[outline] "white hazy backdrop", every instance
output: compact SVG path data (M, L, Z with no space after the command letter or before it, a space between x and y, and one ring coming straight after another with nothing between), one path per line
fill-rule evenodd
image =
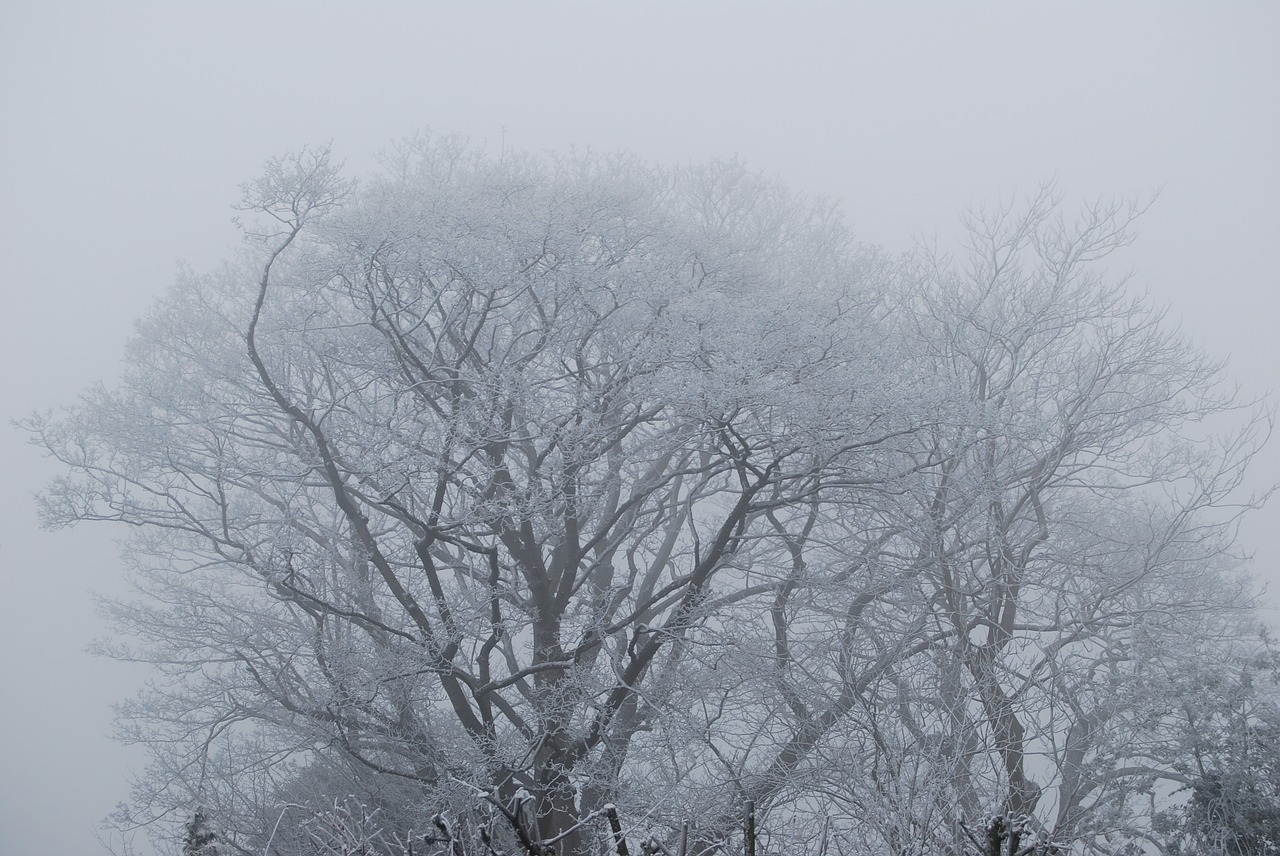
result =
M1112 260L1214 355L1227 356L1243 389L1257 395L1277 385L1280 290L1280 3L735 3L725 2L359 3L70 3L0 0L0 393L6 420L71 401L87 384L113 378L133 320L171 282L179 258L207 270L237 241L229 206L268 157L307 143L331 142L353 174L368 169L376 150L423 127L462 133L489 148L629 150L664 163L733 155L807 193L839 197L858 236L898 251L917 239L948 239L962 206L1030 192L1054 175L1069 200L1116 195L1161 198L1140 222L1139 242ZM110 741L111 702L134 692L146 673L85 654L84 647L107 630L95 614L91 591L118 595L128 589L109 528L43 533L30 496L57 471L6 424L0 443L0 854L99 854L96 824L127 792L127 771L143 757ZM1242 534L1260 580L1280 581L1279 502L1253 517ZM1280 479L1280 450L1273 446L1258 460L1255 489Z

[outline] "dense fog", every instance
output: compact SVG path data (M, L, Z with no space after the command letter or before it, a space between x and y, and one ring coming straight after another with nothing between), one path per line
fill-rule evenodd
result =
M830 587L789 611L776 606L777 583L760 602L734 601L723 616L782 614L799 653L785 686L804 688L800 696L778 695L778 718L758 719L736 700L735 736L759 727L783 750L813 738L813 724L789 733L786 716L803 718L840 696L839 639L820 636L828 599L877 592L886 616L876 631L906 651L926 637L919 627L896 624L889 608L919 609L922 623L935 594L922 590L912 597L885 582L923 551L922 528L899 525L894 543L863 516L821 508L822 545L798 550L795 532L810 532L802 516L819 503L805 479L819 470L851 492L875 481L878 500L844 497L842 508L874 509L877 514L926 485L911 474L953 459L957 479L971 471L974 486L990 475L981 457L964 458L964 431L986 424L946 394L955 366L924 342L974 343L977 329L1001 342L1074 327L1062 318L1108 319L1085 331L1048 337L1032 351L1045 362L1025 394L1026 410L1003 423L1018 443L1005 473L1011 484L1022 478L1018 454L1041 463L1059 412L1053 395L1037 400L1042 381L1060 392L1095 344L1114 334L1117 355L1131 347L1154 358L1106 391L1133 399L1132 439L1180 432L1180 419L1215 413L1208 429L1224 437L1266 411L1250 404L1274 387L1279 355L1272 328L1279 306L1270 249L1280 229L1280 172L1273 153L1280 150L1280 60L1273 49L1280 13L1268 4L1187 7L1153 4L982 4L961 9L943 3L892 7L886 4L747 6L726 3L609 5L558 3L540 7L502 3L474 9L461 3L411 9L406 5L229 5L214 12L132 4L110 8L70 3L6 8L0 15L6 85L0 94L6 131L0 141L3 188L0 277L4 290L2 395L8 420L20 420L83 400L91 417L63 431L48 445L84 449L105 434L120 438L143 436L147 415L108 407L92 388L98 382L166 393L169 402L239 402L218 384L254 378L270 390L277 359L317 352L351 374L352 389L366 391L356 377L386 369L395 359L366 349L367 367L302 335L294 302L272 308L263 322L276 350L258 365L243 352L245 325L222 341L208 332L218 326L203 310L214 304L230 318L247 319L254 291L237 291L227 283L257 283L264 242L243 240L231 217L252 233L261 231L254 216L280 214L277 202L241 193L271 160L289 153L326 151L343 180L355 178L363 209L351 203L329 232L303 235L313 253L284 271L286 292L311 264L331 275L375 269L384 259L349 250L355 241L403 234L402 223L427 223L406 199L442 198L434 223L497 222L506 230L468 244L413 249L393 262L407 270L411 253L448 261L456 273L479 253L519 255L526 247L512 238L532 222L562 243L564 260L585 280L609 278L598 271L600 247L629 237L599 223L647 224L645 234L667 235L661 250L617 257L633 279L665 283L662 299L679 306L688 329L657 322L629 304L619 330L603 325L604 345L583 334L591 348L622 347L637 356L637 377L655 378L643 393L674 409L647 440L657 448L677 436L683 449L738 462L740 469L708 470L708 482L654 503L688 507L689 529L673 526L668 553L641 539L623 551L660 565L663 555L686 556L696 567L707 560L703 530L740 527L759 554L725 548L725 573L746 591L785 555L803 553L810 566L877 568L825 581ZM112 627L96 610L92 592L111 599L131 597L117 541L129 533L94 521L55 531L41 530L33 495L67 472L26 442L39 420L2 438L11 473L5 481L0 529L0 721L11 738L0 752L0 851L94 853L123 845L116 832L99 831L100 820L130 796L130 776L145 779L146 754L112 741L113 706L135 695L154 674L149 667L89 655ZM1181 605L1192 603L1208 637L1251 619L1230 612L1278 576L1277 508L1268 506L1243 517L1235 541L1231 514L1280 477L1280 455L1273 446L1262 449L1239 485L1233 485L1235 453L1203 441L1198 483L1232 487L1213 495L1215 542L1194 542L1192 526L1171 539L1181 553L1161 570ZM1072 579L1086 579L1094 566L1089 556L1113 555L1159 539L1138 537L1135 507L1099 489L1093 506L1072 499L1057 507L1073 534L1049 543L1060 569L1073 563ZM1012 280L1001 312L957 284L999 280L1000 252L982 254L983 246L1007 246L1027 259L1027 282L1049 282L1069 268L1065 247L1092 228L1102 237L1071 264L1141 302L1141 310L1091 285L1046 309ZM742 635L714 637L738 651L674 663L665 682L711 688L724 681L724 700L739 689L760 700L769 694L753 685L753 651L782 637L777 620L752 630L749 618L736 619ZM473 186L439 178L439 154L414 183L375 179L396 174L393 146L416 135L419 140L465 139L452 150L462 163L503 164L526 157L532 171L495 174L477 166ZM827 458L765 481L778 496L750 522L734 518L721 477L762 478L744 450L772 445ZM624 670L665 622L684 631L686 616L629 600L617 589L602 583L598 595L619 595L602 627L611 628L630 615L614 667ZM1193 470L1162 461L1115 465L1121 447L1080 442L1099 467L1148 484L1169 484L1165 496L1193 505L1180 478ZM406 436L388 427L386 436L350 430L343 441L377 463L377 478L389 477L386 455ZM507 220L494 220L475 188L538 188ZM696 302L680 303L684 264L692 256L724 273ZM1012 802L1035 803L1030 785L1018 786L1019 776L1046 783L1042 765L1019 770L995 753L991 777L1007 777ZM479 580L488 536L468 530L453 547L457 566ZM721 431L704 447L687 445L687 426L707 424L711 413L754 412L750 424L722 418ZM1029 556L1038 549L1038 489L1028 491L1018 534ZM46 522L57 525L92 516L72 491L45 508ZM774 815L796 820L821 788L857 791L836 777L811 786ZM727 198L716 187L756 188L737 200L715 230L708 226L706 200ZM668 730L644 730L652 745L686 744L701 726L690 720ZM941 527L972 546L1000 514ZM678 788L694 786L667 771L651 772L650 786L684 794L682 806L704 805ZM518 651L505 666L503 691L543 665L521 661ZM927 670L914 666L891 679L924 698ZM1154 383L1209 396L1174 406L1154 393ZM733 736L710 738L698 763L714 769L716 753L735 748ZM412 560L411 542L385 533L391 564ZM232 356L218 356L217 370L202 375L205 356L222 353L230 340L246 374L235 375ZM148 347L179 333L192 347L186 356ZM540 377L545 401L572 394L550 373ZM692 375L679 374L705 353L733 354ZM921 709L897 723L904 734L937 718ZM923 426L946 425L957 432L926 442L918 435ZM1191 699L1192 677L1170 678L1171 693ZM1086 699L1091 673L1079 673L1068 697ZM1222 383L1212 387L1209 366L1220 357L1228 360ZM1098 426L1085 419L1060 435L1075 439ZM834 415L852 411L878 417L850 426ZM1212 396L1233 395L1241 408L1224 414ZM732 398L735 381L760 384L746 399ZM581 683L603 694L608 667ZM678 823L679 809L647 818L654 825ZM1257 618L1274 620L1270 596L1262 594ZM306 552L283 549L271 561L283 566ZM1058 716L1059 702L1044 696L1045 723ZM583 318L569 316L556 330L585 330ZM633 342L626 335L648 322L654 335ZM1207 431L1197 427L1178 434L1181 440L1206 440ZM904 563L870 563L871 547ZM1065 755L1052 782L1075 775ZM1242 568L1257 580L1227 591ZM536 741L511 752L535 756L545 748ZM367 402L379 426L392 426L391 418ZM781 210L788 215L784 226L760 225ZM746 782L755 757L736 757ZM762 805L780 792L762 786L755 795ZM955 454L920 463L949 442ZM587 234L600 244L572 244L566 236ZM830 299L834 283L851 289L846 299ZM584 733L603 733L609 725L584 722ZM228 699L244 688L213 683ZM975 688L984 686L979 667L968 665ZM190 558L170 545L175 569ZM830 227L837 218L823 197L838 205L844 225ZM995 601L981 605L975 593L973 609L1000 611ZM330 295L339 315L350 295ZM422 436L443 437L445 429L419 427ZM531 304L512 317L528 318L540 311ZM661 355L644 352L653 340L664 343ZM151 852L143 835L133 842L139 853ZM124 627L150 625L126 613ZM1099 412L1113 413L1110 401L1099 395ZM585 633L578 614L564 626ZM659 478L646 496L670 487ZM164 307L151 308L177 282ZM232 208L243 197L250 199L249 211ZM868 735L849 719L849 734ZM773 646L770 662L787 661ZM258 556L235 559L255 568ZM833 331L825 345L815 330ZM896 762L924 763L903 753ZM647 447L633 459L659 454ZM486 635L471 633L479 650ZM856 446L859 458L841 458ZM224 639L220 651L238 651ZM887 669L873 680L891 680Z

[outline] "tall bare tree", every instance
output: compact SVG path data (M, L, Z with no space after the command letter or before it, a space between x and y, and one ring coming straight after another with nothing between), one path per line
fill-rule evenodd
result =
M1134 827L1124 788L1163 769L1125 754L1114 737L1142 727L1116 700L1141 685L1139 651L1176 632L1212 636L1208 611L1242 606L1229 566L1235 491L1266 419L1221 391L1220 372L1146 307L1098 277L1094 263L1128 239L1123 209L1095 209L1069 228L1051 197L970 221L971 252L963 264L918 255L892 261L853 242L832 205L801 200L733 163L663 171L624 157L487 158L455 140L425 137L390 152L381 175L357 187L318 149L278 159L244 192L244 254L211 276L186 275L138 327L122 384L26 426L69 470L41 499L48 526L103 519L129 524L140 598L108 605L122 633L110 653L156 664L162 678L122 711L124 735L151 747L154 767L139 780L131 815L141 823L198 805L215 814L226 847L286 854L326 841L414 842L437 812L486 827L477 798L526 852L590 853L612 844L606 814L675 837L687 820L691 853L719 848L741 829L743 806L754 805L763 837L796 852L878 841L899 854L960 847L963 818L998 809L1076 841Z
M634 735L655 723L651 688L669 684L694 630L713 620L722 601L760 601L773 595L744 576L779 515L820 502L828 491L880 483L909 463L883 451L913 424L890 400L868 321L880 296L862 287L874 262L849 241L830 206L801 204L732 163L668 174L620 158L486 159L449 140L426 139L392 154L384 177L358 190L340 178L326 151L308 151L276 161L245 193L246 256L211 277L187 276L140 326L121 389L94 391L62 419L33 421L39 440L72 470L42 501L50 526L96 518L131 523L144 600L110 607L123 630L139 642L117 653L156 662L168 677L125 713L130 733L158 749L158 768L142 801L208 800L222 764L259 769L265 790L320 754L335 752L375 773L413 783L427 802L455 803L480 788L507 807L530 795L529 835L576 851L590 846L581 821L615 798ZM243 806L242 837L262 821L252 799Z
M814 834L882 841L894 853L961 852L972 845L964 827L993 812L1028 818L1037 832L1084 849L1150 834L1152 782L1180 782L1173 754L1152 748L1167 725L1138 715L1153 692L1148 658L1171 658L1190 639L1206 651L1251 624L1249 587L1232 548L1239 515L1257 500L1240 491L1245 467L1271 427L1269 410L1238 398L1215 364L1166 323L1163 314L1106 277L1100 263L1130 239L1133 207L1096 205L1069 222L1052 187L1024 204L975 213L966 220L968 241L958 259L922 251L906 261L885 330L912 344L910 366L948 396L943 419L911 436L917 469L865 507L854 497L839 518L790 528L785 542L793 571L778 587L774 609L755 618L757 679L752 693L774 703L754 707L761 719L728 751L721 728L706 730L707 739L758 805L776 805L775 819L794 818Z

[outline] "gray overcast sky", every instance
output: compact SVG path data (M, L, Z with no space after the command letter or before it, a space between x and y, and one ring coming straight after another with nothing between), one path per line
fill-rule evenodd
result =
M378 148L421 127L460 132L488 145L522 148L625 148L660 162L735 155L802 190L841 197L858 236L900 250L916 235L948 237L962 205L1027 191L1054 174L1069 197L1163 193L1141 224L1141 240L1116 260L1214 354L1231 356L1234 374L1251 393L1276 387L1280 350L1274 331L1280 312L1280 154L1280 3L905 2L901 3L557 2L525 3L70 3L0 1L0 399L6 419L69 400L97 378L111 379L133 319L172 278L177 258L207 269L236 241L229 205L267 157L294 146L330 140L357 173ZM0 436L6 478L0 481L0 735L0 853L103 853L92 830L126 791L126 768L140 757L107 741L111 703L137 687L142 673L82 653L102 630L87 592L125 590L110 531L38 532L30 496L55 471L9 429ZM1259 577L1280 581L1280 502L1245 527ZM1280 478L1280 453L1273 447L1259 462L1256 487Z

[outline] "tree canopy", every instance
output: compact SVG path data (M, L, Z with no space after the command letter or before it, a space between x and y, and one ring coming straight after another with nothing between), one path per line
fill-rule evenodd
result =
M1189 644L1214 646L1246 618L1249 587L1232 555L1244 469L1269 425L1268 411L1238 400L1222 372L1145 300L1106 278L1100 262L1130 239L1131 206L1098 204L1069 219L1051 187L1022 203L969 214L962 252L889 255L854 241L834 204L802 198L730 161L666 170L623 156L487 156L454 139L426 136L392 149L376 177L350 183L322 149L280 157L244 192L242 255L210 274L185 273L136 329L121 382L25 427L68 471L40 499L47 526L99 519L127 523L139 597L107 606L120 632L109 653L155 664L156 682L121 710L122 735L150 746L154 766L138 779L128 823L207 811L227 845L246 852L309 853L377 816L379 848L431 834L433 817L466 835L510 835L509 846L587 853L612 845L606 813L647 835L705 853L739 836L744 804L756 806L764 845L789 852L961 853L977 818L1007 812L1043 838L1098 852L1150 835L1152 788L1177 779L1179 758L1151 705L1172 691L1152 673Z

